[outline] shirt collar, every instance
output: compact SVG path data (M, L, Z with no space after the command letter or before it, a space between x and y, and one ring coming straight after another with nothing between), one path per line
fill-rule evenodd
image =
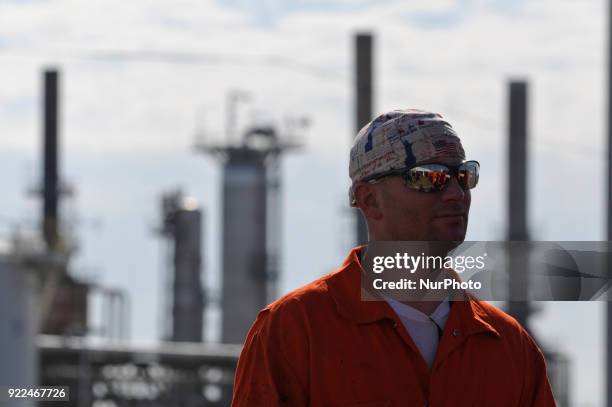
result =
M428 315L413 307L403 303L395 299L382 295L381 295L384 299L399 316L412 320L422 322L430 322L432 319L437 322L443 320L445 320L450 311L449 298L447 297L441 301L435 310L429 315Z

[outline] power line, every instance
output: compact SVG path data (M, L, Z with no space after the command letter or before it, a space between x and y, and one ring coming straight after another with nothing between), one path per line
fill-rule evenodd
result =
M326 80L345 80L349 77L344 73L328 68L323 68L294 59L275 55L257 55L247 56L232 54L163 50L126 50L116 49L71 51L55 53L44 51L39 53L35 50L18 51L5 49L0 49L0 55L11 56L26 56L35 57L42 56L60 58L70 58L79 60L122 63L165 63L185 65L219 65L230 64L242 66L246 64L251 64L275 67L309 75Z
M108 49L104 50L92 50L70 51L63 54L57 53L51 56L62 58L70 58L85 61L95 61L113 63L166 63L184 65L222 65L226 64L243 66L249 64L268 66L307 75L339 84L342 88L346 86L352 75L347 68L343 71L336 69L323 68L294 59L275 55L258 55L246 56L234 54L163 50L133 50ZM446 107L444 112L487 132L493 132L498 131L501 125L499 121L454 107ZM567 153L591 157L600 157L599 150L568 141L562 141L557 138L544 136L537 139L556 144L557 150ZM35 50L16 52L9 49L8 55L15 55L38 56ZM396 88L386 87L381 90L385 93L397 92ZM6 48L0 50L0 56L3 54L7 55ZM558 149L564 145L567 149ZM536 147L540 143L534 143Z

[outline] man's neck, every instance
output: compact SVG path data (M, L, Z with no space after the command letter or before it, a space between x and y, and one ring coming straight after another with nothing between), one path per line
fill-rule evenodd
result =
M436 310L443 300L431 299L432 300L416 301L398 301L415 309L421 312L426 315L430 315ZM358 256L361 264L362 262L366 251L362 249Z

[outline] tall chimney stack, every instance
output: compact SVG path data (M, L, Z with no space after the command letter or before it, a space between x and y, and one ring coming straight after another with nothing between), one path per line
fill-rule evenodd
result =
M42 188L43 196L43 219L42 223L43 235L49 249L56 249L59 234L58 230L59 218L58 206L60 185L59 187L58 164L59 160L58 141L58 134L59 120L58 107L59 91L58 87L59 77L58 71L53 69L49 69L44 72L44 113L43 182Z

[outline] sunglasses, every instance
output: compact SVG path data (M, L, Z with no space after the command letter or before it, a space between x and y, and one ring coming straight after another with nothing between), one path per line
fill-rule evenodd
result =
M438 192L443 190L450 182L451 176L455 176L460 186L465 190L474 188L478 182L480 165L478 161L471 160L456 166L435 163L427 164L422 164L405 169L397 170L393 170L382 174L378 174L370 179L364 179L364 182L374 183L382 178L390 176L400 176L405 179L406 187L423 192Z

